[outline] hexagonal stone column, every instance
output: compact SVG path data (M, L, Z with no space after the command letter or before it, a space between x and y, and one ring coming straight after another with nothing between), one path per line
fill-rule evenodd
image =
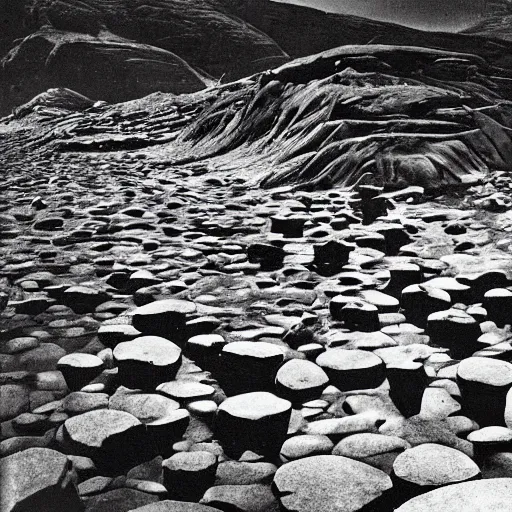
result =
M250 263L259 263L262 270L267 271L272 270L276 270L282 267L285 254L284 250L280 247L269 244L259 243L254 243L249 246L247 250L248 259Z
M221 369L218 376L222 388L228 395L232 395L254 391L273 391L275 376L284 359L284 353L280 347L266 342L234 342L226 345L221 352Z
M187 316L195 312L196 308L195 304L189 301L174 299L166 299L153 302L137 308L133 315L133 326L142 333L146 335L154 335L163 337L181 346L186 342L187 332L186 326Z
M396 298L400 298L403 289L411 285L422 283L423 275L419 265L405 263L403 264L398 264L394 265L389 269L390 275L390 280L381 291Z
M153 390L161 383L173 380L181 364L181 349L175 344L167 339L156 336L143 336L131 341L118 344L112 352L119 371L118 378L121 385L134 389Z
M69 418L63 425L62 438L63 448L73 454L92 458L100 469L105 472L117 474L150 458L150 451L145 426L136 418L127 412L104 409L89 412Z
M383 472L366 464L342 456L326 455L318 455L297 460L281 466L276 473L273 484L275 493L279 500L282 510L292 512L318 512L319 509L331 512L354 512L366 510L385 511L391 510L390 504L392 484L390 477Z
M189 338L184 349L187 356L194 361L201 368L205 370L210 371L215 374L218 371L220 362L220 354L226 343L225 339L220 334L202 334Z
M414 416L420 412L424 392L429 382L424 366L421 362L411 361L397 361L397 363L386 364L386 373L390 388L389 395L393 402L402 414L406 417Z
M477 342L482 333L479 323L471 316L462 310L454 309L448 309L448 310L436 312L428 316L426 333L430 336L430 343L450 349L451 356L456 359L463 359L469 357L479 348Z
M192 452L180 452L165 460L162 463L164 478L164 484L168 491L170 498L178 500L196 502L200 499L209 487L213 486L217 467L217 460L216 456L209 452L203 451L196 451Z
M329 307L331 314L335 320L343 321L345 325L348 329L366 332L378 331L380 329L379 312L378 307L356 297L350 298L342 295L333 297L330 303Z
M314 260L313 264L317 272L322 275L331 276L342 271L344 266L348 263L350 252L354 251L355 246L342 241L331 240L323 244L318 244L314 245Z
M61 371L68 387L71 391L75 391L79 390L90 382L101 373L104 367L104 363L102 359L92 354L80 353L73 353L65 356L60 359L57 364L57 368Z
M301 238L303 234L304 225L307 219L305 216L295 215L286 216L282 215L276 215L271 217L271 232L282 234L286 238Z
M326 373L332 385L343 391L359 389L368 389L375 388L382 384L385 378L385 365L381 358L370 352L359 350L349 350L341 348L329 349L317 357L316 364L322 368Z
M504 416L507 392L512 386L512 364L504 361L481 357L470 357L460 363L457 370L457 381L461 391L463 412L476 421L481 427L495 425L504 426Z
M250 450L260 454L277 454L286 438L291 414L291 403L268 392L252 392L228 398L218 408L215 426L215 432L226 453L234 458L240 456L245 450Z
M400 300L401 306L406 317L409 322L419 327L425 328L427 324L427 320L429 315L437 311L442 311L450 308L452 303L450 296L446 291L434 288L430 288L425 285L414 284L403 289Z
M500 327L512 323L512 291L505 288L495 288L486 292L484 296L483 305L487 311L489 320L493 321Z

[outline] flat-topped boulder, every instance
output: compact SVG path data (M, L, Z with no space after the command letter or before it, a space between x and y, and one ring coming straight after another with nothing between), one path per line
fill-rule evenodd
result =
M368 465L342 456L326 455L318 455L291 462L280 467L275 476L273 485L282 509L286 511L303 512L317 512L320 503L323 510L335 512L352 512L364 510L368 507L374 510L388 510L389 492L392 488L391 478L383 472Z
M61 453L47 448L31 448L0 459L1 490L0 497L0 512L31 512L35 511L46 512L62 511L71 512L82 512L84 507L80 500L74 481L76 476L67 457Z
M86 385L98 375L100 374L104 367L104 361L95 355L83 353L72 353L61 358L57 363L57 367L62 373L70 390L74 391L80 389Z
M211 398L215 392L215 388L212 386L198 382L192 381L169 381L171 382L166 382L159 385L156 390L160 394L181 402L186 402L198 400L206 400Z
M279 346L265 342L256 342L240 341L225 345L221 353L221 370L219 377L221 385L226 393L230 395L255 391L272 391L274 387L274 381L279 367L284 359L284 352Z
M278 508L278 503L269 485L255 484L248 484L246 485L219 485L209 488L201 499L200 503L214 507L220 510L233 510L245 512L255 512L276 511Z
M360 433L347 436L337 443L332 452L333 455L342 456L363 462L390 474L396 457L411 446L408 442L396 436L390 436L373 433Z
M361 298L368 303L378 308L379 313L393 313L398 311L400 305L398 299L388 294L378 290L364 290L360 292Z
M482 427L496 425L504 426L504 418L507 393L512 386L512 364L505 361L482 357L471 357L462 361L457 367L457 381L460 388L462 399L462 404L467 413L471 417Z
M181 364L181 350L177 345L165 338L157 336L143 336L131 341L120 343L116 346L113 352L114 361L117 363L119 371L119 383L133 389L149 389L154 390L160 383L173 380Z
M280 457L283 462L287 462L315 455L328 455L332 452L334 445L327 435L318 435L306 434L291 437L284 442L281 448Z
M180 408L169 412L163 416L145 424L147 434L152 445L158 453L165 457L170 456L173 452L173 443L180 441L185 433L190 423L191 417L188 410Z
M424 285L433 288L443 290L449 293L451 299L454 304L459 303L469 304L471 299L471 287L462 283L453 277L437 277L424 282Z
M389 270L390 279L382 290L386 294L399 299L403 289L411 285L418 284L423 280L423 275L421 269L418 265L411 263L401 263L393 265Z
M102 324L98 330L98 338L105 346L113 349L119 343L129 341L141 336L142 333L129 324Z
M443 487L423 494L410 500L397 509L397 512L451 512L455 509L467 512L480 512L485 510L508 511L512 497L512 478L491 478L483 480L460 483Z
M259 454L278 453L286 437L291 414L291 403L268 392L252 392L231 397L225 400L218 408L215 426L216 435L227 454L237 456L248 450Z
M121 386L116 391L109 399L109 409L127 412L131 414L144 424L150 423L168 416L171 413L179 408L179 403L167 397L154 393L142 393L137 390L131 390Z
M355 249L354 245L341 241L331 240L322 244L314 244L314 259L313 264L316 270L322 275L330 276L339 273L348 262L350 253Z
M170 340L182 347L186 340L186 327L187 315L190 315L196 311L196 306L193 302L176 299L166 299L155 301L139 307L133 312L132 326L145 335L151 335L160 336Z
M184 501L198 501L202 497L206 490L214 484L217 466L217 459L215 455L209 452L203 451L193 451L177 453L162 462L164 478L164 484L172 498Z
M218 509L197 503L171 500L165 500L149 504L132 510L134 512L218 512Z
M329 378L331 383L342 391L358 389L366 389L378 387L385 380L385 365L381 358L370 352L359 350L349 350L341 348L335 348L327 350L318 356L315 363L324 370Z
M93 312L96 308L98 306L109 299L109 295L105 292L88 286L78 285L67 288L64 292L62 301L77 313L88 313Z
M329 380L325 371L316 364L310 361L297 359L292 359L284 364L278 371L276 377L276 388L279 395L289 400L293 403L304 402L320 397L323 390L328 384Z
M463 359L471 356L479 348L477 341L482 333L479 323L469 314L459 309L453 308L433 313L428 317L426 333L430 336L430 342L435 345L448 348L453 358L458 359Z
M431 288L426 284L413 284L403 289L401 294L400 303L408 322L422 328L426 327L429 315L438 311L442 311L450 308L452 301L449 293L438 288Z
M224 337L218 334L199 334L189 338L184 349L186 355L196 362L197 365L204 369L212 372L218 369L219 363L219 355L226 343Z
M415 496L439 487L481 478L480 469L472 459L458 450L442 445L431 443L427 443L406 450L397 457L393 464L393 473L396 478L396 488L401 504Z
M489 426L470 432L467 437L468 441L472 443L474 448L475 458L479 461L484 478L489 478L489 470L494 466L499 470L500 463L505 461L500 460L499 452L508 452L512 447L512 430L502 426ZM508 476L505 470L501 476ZM505 467L508 465L505 462ZM505 418L507 421L507 414Z
M104 409L90 412L69 418L63 425L63 446L71 453L91 458L103 469L114 472L124 468L133 466L147 458L148 450L146 432L143 424L134 416L124 411L110 410Z
M84 500L86 505L86 512L125 512L133 510L146 505L158 502L158 496L153 494L126 487L114 489L88 497Z
M331 300L329 306L330 312L334 319L344 322L344 326L349 329L358 331L369 332L378 331L380 327L379 322L379 311L377 306L369 303L356 297L349 297L342 295L338 295Z
M255 264L259 264L262 270L276 270L282 267L285 254L284 250L282 248L275 245L263 243L252 243L247 250L247 254L249 262Z
M493 288L484 293L483 304L488 314L488 318L496 323L500 327L512 323L512 316L510 312L512 305L512 291L507 288Z

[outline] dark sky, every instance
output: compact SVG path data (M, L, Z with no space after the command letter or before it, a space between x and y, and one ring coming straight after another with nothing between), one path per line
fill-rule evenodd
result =
M312 7L331 12L356 15L379 20L390 21L427 30L439 30L454 31L466 28L477 23L484 9L486 0L275 0Z

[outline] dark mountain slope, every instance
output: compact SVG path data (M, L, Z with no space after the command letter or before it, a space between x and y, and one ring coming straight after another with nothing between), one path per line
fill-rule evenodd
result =
M11 108L24 102L48 88L59 87L63 84L67 87L93 99L100 99L112 102L145 96L156 90L166 92L179 93L195 91L205 88L210 82L190 67L185 61L168 51L115 37L110 34L101 34L97 37L86 34L61 31L49 28L44 28L29 36L6 56L2 64L2 74L4 78L4 88L0 88L0 97L4 98L4 108Z
M511 63L512 46L502 41L495 41L487 38L462 35L455 33L427 32L388 23L379 22L357 17L326 13L311 8L262 0L224 0L231 3L231 7L238 16L244 19L270 36L292 57L301 57L346 44L380 44L416 46L462 52L474 53L485 57L498 65L507 65Z
M50 87L67 87L96 100L123 101L158 91L178 93L195 91L209 76L226 82L281 65L291 58L302 57L346 44L385 44L427 47L479 55L498 67L512 66L512 43L478 36L426 32L351 16L328 14L309 8L263 0L73 0L0 0L0 10L6 30L0 37L0 50L4 56L0 70L0 113L5 114ZM47 60L53 48L58 48L58 60L52 56L53 70L48 69ZM60 39L64 44L54 44L55 39Z
M512 2L509 0L494 0L488 2L488 12L484 19L479 23L465 31L465 33L512 41Z
M271 39L215 2L179 0L160 1L156 0L65 0L14 0L15 9L5 0L0 0L5 24L8 28L0 43L0 49L4 57L0 71L0 114L6 114L15 106L50 87L61 86L71 88L97 99L120 101L143 96L155 91L180 93L185 91L182 86L174 87L176 83L187 83L188 79L175 79L173 75L190 75L190 65L202 76L211 75L229 80L273 67L289 60L285 52ZM65 44L58 46L60 56L68 55L59 62L59 77L47 71L45 50L51 51L52 42L43 42L51 34L52 41L59 37ZM39 58L32 55L35 36L41 45ZM77 66L90 70L86 80L81 80ZM192 80L187 92L197 91L197 80ZM31 55L27 62L22 57L28 50ZM20 40L30 34L38 34L25 41ZM81 38L83 43L79 45L75 41ZM169 68L169 59L175 63ZM126 45L121 52L120 44Z

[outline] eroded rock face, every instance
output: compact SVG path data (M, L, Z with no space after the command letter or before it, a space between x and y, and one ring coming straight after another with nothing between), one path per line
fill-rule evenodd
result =
M493 75L492 67L478 56L416 47L369 45L342 47L291 62L261 76L258 83L246 90L245 110L232 122L231 116L224 118L222 127L215 126L215 133L208 127L216 106L203 115L182 135L179 151L183 159L195 159L230 153L248 141L254 143L254 127L258 126L258 144L264 144L268 151L264 160L274 167L262 180L262 186L300 185L310 189L337 186L351 187L367 182L397 188L413 185L429 190L448 185L467 185L477 183L486 167L506 167L511 156L508 149L510 138L492 112L466 111L453 90L453 79L438 73L444 62L455 62L463 72L456 85L463 95L469 94L478 102L489 102L493 92L478 85L479 77ZM310 111L307 123L301 115L293 117L291 123L282 122L287 112L306 111L306 104ZM459 113L447 117L444 108ZM218 105L223 108L229 100L226 96ZM491 141L502 140L498 148L492 146ZM235 93L232 101L238 101L240 93ZM509 95L504 87L498 94ZM333 108L326 108L333 101Z
M35 71L31 80L19 81L24 77L5 73L2 78L0 113L6 114L15 106L22 104L49 87L74 87L80 94L95 93L104 92L104 98L91 94L90 98L121 101L163 90L173 91L189 87L187 93L197 89L197 81L190 74L190 69L203 70L200 75L233 80L277 66L289 60L347 44L364 44L376 40L383 44L414 45L477 53L494 63L505 64L511 47L505 42L496 42L488 46L478 37L422 31L404 27L400 30L388 23L351 17L354 8L361 13L361 6L350 5L343 14L333 14L300 6L266 0L255 2L251 0L204 0L192 3L181 0L172 0L164 2L138 0L128 4L119 0L106 3L99 0L88 0L78 3L67 0L20 2L16 4L3 0L0 7L5 23L0 48L0 59L15 47L19 51L27 42L19 43L24 37L44 34L49 26L68 40L79 39L92 41L94 45L65 45L60 54L65 53L63 73L55 73L47 69L44 56L37 57L29 68ZM451 61L438 66L437 76L450 75L457 79L461 76L460 68ZM443 25L448 19L430 5L422 14L422 18L433 16ZM84 65L73 68L72 57L79 51L85 56ZM181 59L170 63L161 55L160 49L171 53ZM91 58L98 66L98 75L87 74ZM457 23L474 11L463 5L464 16L455 16ZM400 15L410 13L411 5L400 8ZM384 3L392 13L388 21L396 15L389 1ZM122 51L119 42L130 45L130 50ZM23 68L23 63L19 57L16 66ZM367 59L363 59L357 63L368 65Z

